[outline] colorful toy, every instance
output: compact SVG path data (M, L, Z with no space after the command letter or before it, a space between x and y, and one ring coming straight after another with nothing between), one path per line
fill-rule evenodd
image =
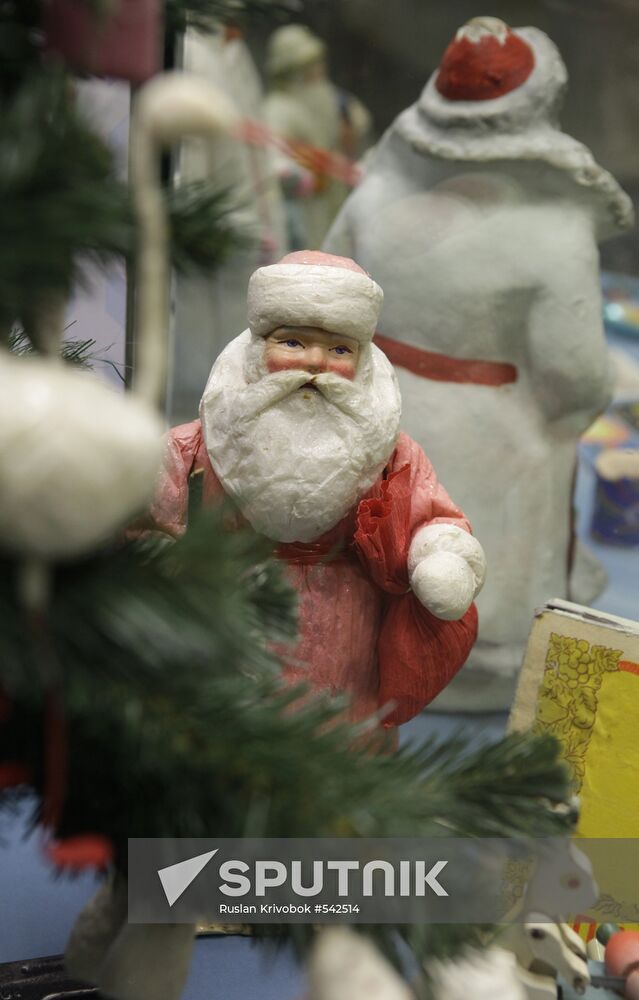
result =
M232 500L236 526L247 523L272 541L299 596L300 642L280 651L288 679L308 683L315 689L350 695L350 717L360 720L381 711L384 726L397 726L415 715L446 685L465 660L475 636L476 613L472 602L484 579L484 556L461 510L452 502L420 447L399 429L400 401L393 369L381 351L371 343L383 297L380 287L351 260L311 251L289 254L279 264L257 270L250 280L248 298L249 329L234 340L214 364L201 404L200 420L174 429L169 439L166 468L151 515L155 526L175 536L186 529L191 478L200 472L204 504Z

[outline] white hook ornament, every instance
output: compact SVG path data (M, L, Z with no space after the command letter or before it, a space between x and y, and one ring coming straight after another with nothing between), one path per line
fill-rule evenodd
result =
M173 72L155 78L140 90L135 105L131 143L131 184L138 227L137 276L137 363L133 391L123 396L93 375L61 364L57 353L62 336L63 308L53 308L43 322L47 329L55 322L59 329L38 340L49 346L49 357L23 359L0 350L0 546L32 563L80 556L101 543L150 501L163 450L163 423L158 408L164 384L168 331L169 245L167 211L160 181L160 149L192 133L213 137L229 130L235 119L228 101L206 82Z

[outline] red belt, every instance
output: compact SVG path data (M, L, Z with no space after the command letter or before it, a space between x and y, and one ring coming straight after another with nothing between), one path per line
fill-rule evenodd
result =
M386 355L392 364L406 369L414 374L431 380L491 386L495 387L515 382L517 378L517 367L509 363L457 358L411 346L377 333L374 338L374 342Z
M313 543L283 543L274 550L275 557L290 563L305 565L315 565L321 563L333 564L337 562L343 563L350 560L349 552L341 545L331 545L321 542Z

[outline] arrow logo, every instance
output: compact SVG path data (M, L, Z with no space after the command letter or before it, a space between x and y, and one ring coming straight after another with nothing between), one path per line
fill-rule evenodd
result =
M158 875L170 908L176 902L216 853L218 849L211 851L158 870Z

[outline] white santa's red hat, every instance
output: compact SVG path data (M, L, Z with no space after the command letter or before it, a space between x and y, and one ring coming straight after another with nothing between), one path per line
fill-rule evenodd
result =
M549 170L560 184L559 171L578 196L588 199L596 218L598 240L614 235L633 224L632 202L609 173L600 167L585 146L559 130L558 113L567 78L566 68L554 43L539 29L527 27L513 29L495 17L474 18L460 28L443 57L439 68L431 75L418 101L397 118L391 129L421 156L432 157L440 163L449 161L451 173L459 173L460 163L480 165L503 161L525 165L543 164L543 170L527 170L522 189L536 192L539 183L546 190Z
M442 96L451 101L475 101L494 100L521 86L529 77L535 66L535 54L527 40L514 32L501 20L491 17L476 17L460 28L443 55L436 79L436 88Z
M383 290L365 271L351 259L316 251L306 250L288 254L276 264L260 268L251 275L248 290L248 322L253 335L264 337L280 326L314 327L355 339L361 343L368 343L374 335L383 300Z

